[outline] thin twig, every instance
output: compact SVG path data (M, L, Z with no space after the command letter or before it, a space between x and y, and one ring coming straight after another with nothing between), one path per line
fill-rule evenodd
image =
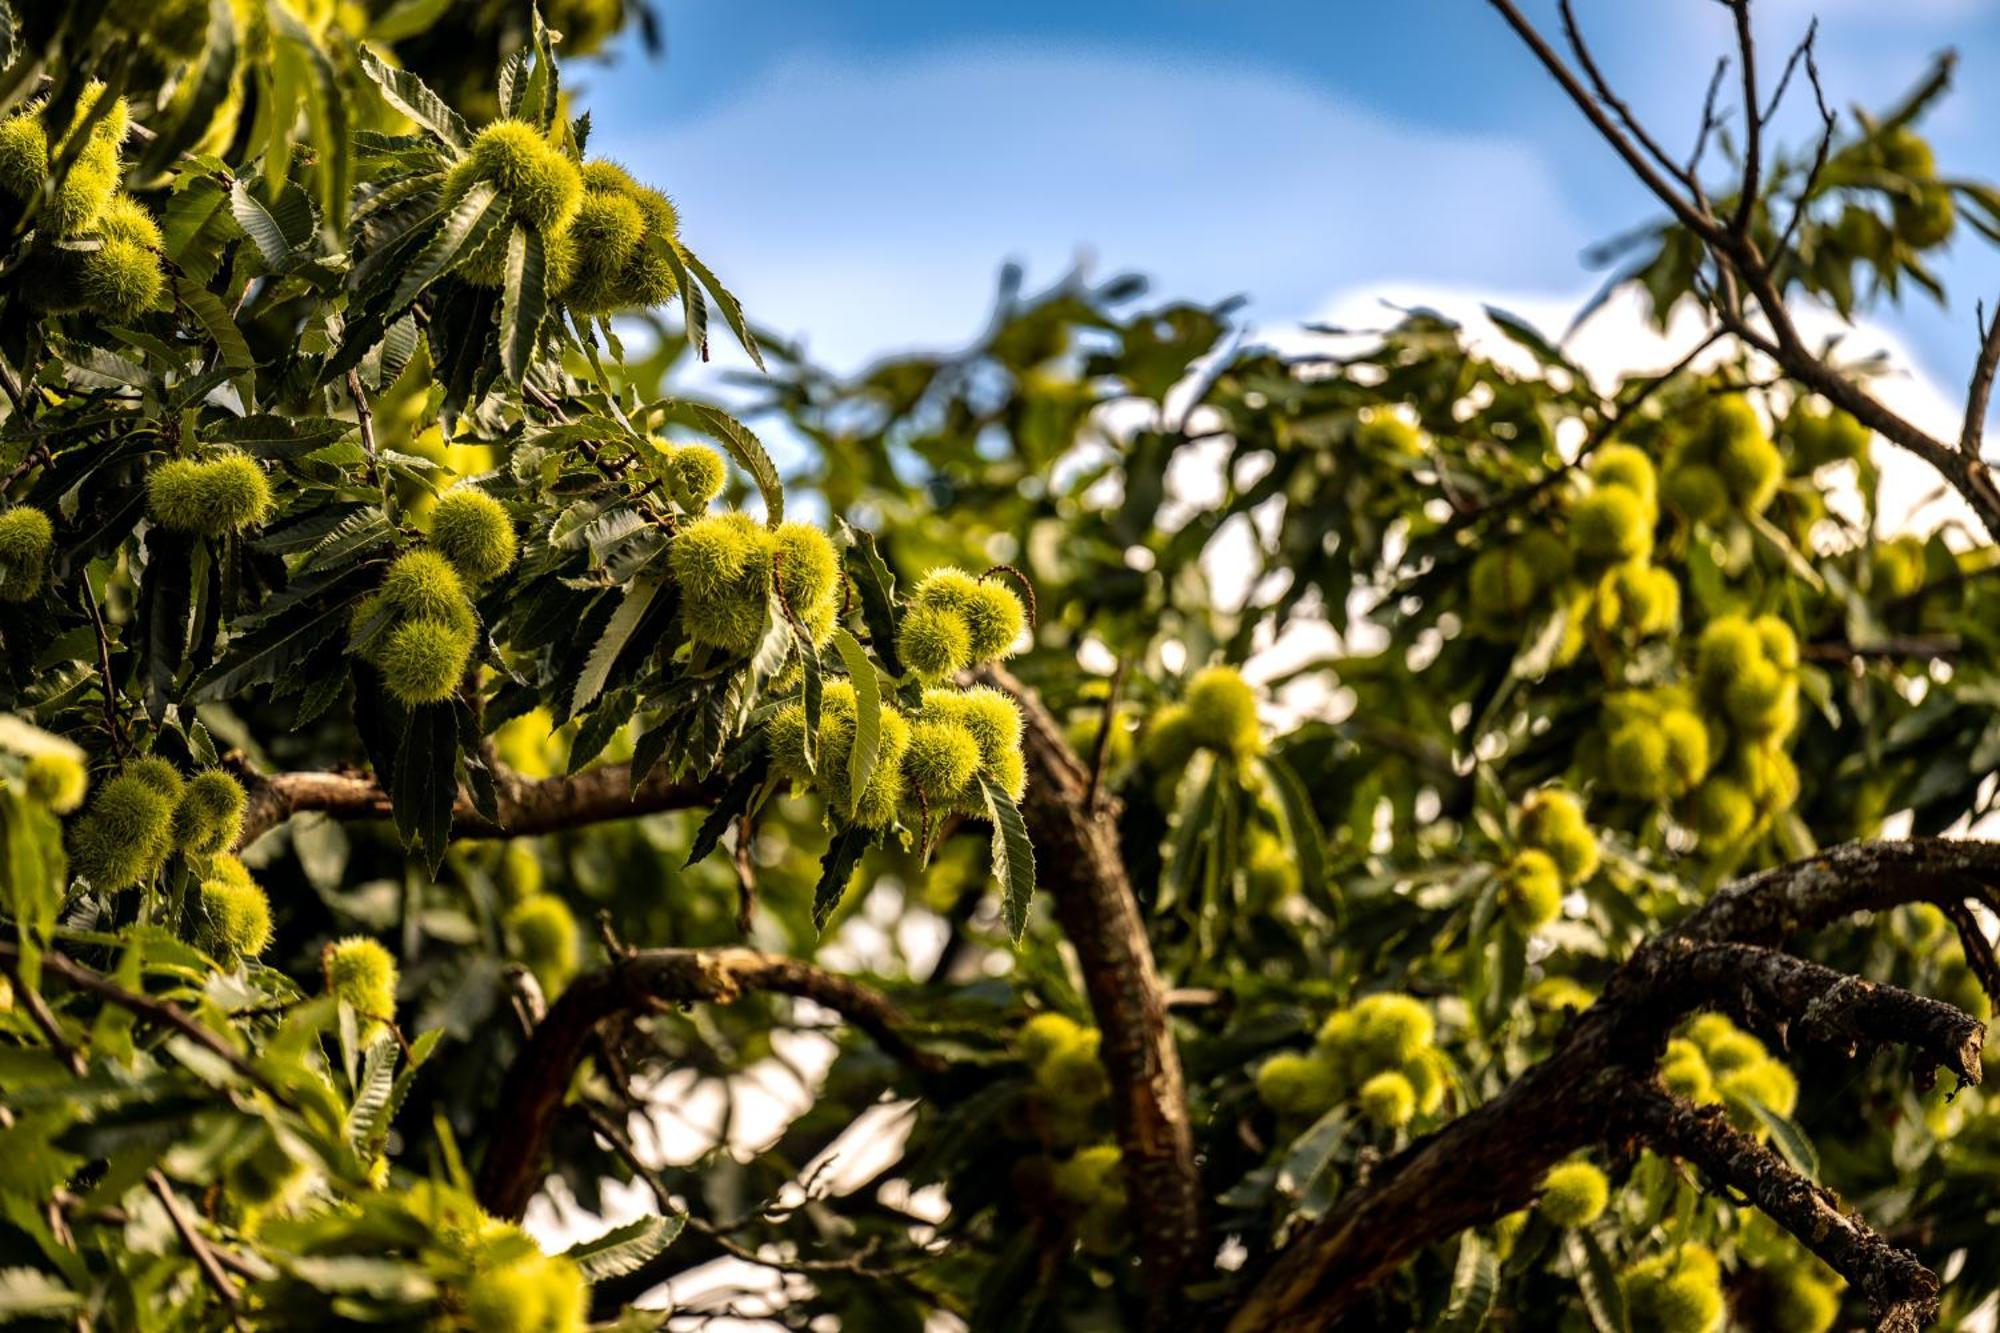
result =
M193 1224L168 1180L156 1167L147 1171L147 1184L166 1210L177 1233L194 1258L205 1280L229 1308L231 1325L240 1331L245 1327L240 1316L240 1296L235 1284L218 1261L214 1252Z
M368 476L371 485L380 485L380 476L378 468L378 451L372 410L357 371L350 369L346 374L345 381L355 407L358 424L367 461Z
M1117 705L1128 666L1127 656L1120 655L1103 703L1100 723L1095 740L1084 802L1086 810L1095 810L1108 754L1112 732L1117 723Z

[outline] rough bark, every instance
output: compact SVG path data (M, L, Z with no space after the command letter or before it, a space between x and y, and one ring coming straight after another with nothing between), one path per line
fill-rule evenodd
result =
M1800 1176L1772 1150L1734 1128L1720 1106L1696 1106L1650 1089L1633 1089L1621 1111L1621 1121L1655 1151L1695 1163L1707 1179L1746 1198L1798 1238L1867 1299L1879 1333L1916 1333L1938 1314L1938 1278L1908 1252L1890 1243L1847 1209L1830 1191Z
M1356 1307L1368 1290L1420 1249L1530 1203L1546 1169L1582 1147L1605 1140L1638 1087L1657 1087L1652 1075L1669 1032L1693 1009L1713 1008L1745 1017L1764 1030L1855 1049L1874 1044L1907 1045L1973 1083L1979 1080L1982 1025L1948 1006L1777 953L1779 941L1863 911L1923 900L1944 904L1987 895L2000 876L2000 844L1925 839L1846 846L1727 885L1678 928L1645 942L1611 978L1598 1002L1567 1025L1553 1054L1488 1102L1391 1157L1263 1272L1229 1322L1234 1331L1326 1328ZM1869 1271L1842 1271L1857 1287L1870 1279ZM1788 1227L1798 1211L1772 1216Z
M508 1071L498 1104L506 1112L495 1122L476 1186L481 1205L498 1217L517 1219L544 1178L546 1144L576 1069L586 1055L601 1022L665 1005L699 1002L731 1003L750 992L771 992L807 999L837 1013L865 1032L889 1055L924 1073L935 1074L945 1068L941 1058L914 1045L903 1033L903 1016L885 996L855 982L794 959L743 948L635 951L575 980L550 1009Z
M716 794L710 784L675 782L656 769L633 791L629 766L617 763L566 777L529 779L503 772L497 781L499 820L489 820L475 809L469 796L461 789L453 813L453 837L467 838L526 836L662 811L692 808L709 804ZM360 773L298 771L263 776L237 766L248 796L238 850L298 813L319 812L339 819L389 819L392 815L389 798L374 777Z
M1025 718L1024 748L1029 774L1023 812L1034 841L1039 886L1051 895L1055 915L1076 952L1102 1040L1100 1054L1113 1088L1113 1101L1152 1326L1169 1327L1185 1318L1184 1286L1193 1278L1202 1238L1202 1193L1180 1060L1168 1022L1166 996L1120 850L1114 809L1088 800L1089 774L1063 738L1060 728L1035 695L1002 670L988 669L989 677L1019 701Z

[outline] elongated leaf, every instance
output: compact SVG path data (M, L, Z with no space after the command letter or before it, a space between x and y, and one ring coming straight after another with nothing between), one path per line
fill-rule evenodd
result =
M667 405L667 415L701 431L721 443L757 484L766 504L768 525L775 527L783 521L784 503L782 484L776 468L765 448L754 432L731 415L710 405L686 400L674 400Z
M518 386L523 381L534 354L538 333L547 310L546 276L543 242L539 232L517 223L509 238L501 308L500 345L502 367L509 381Z
M419 78L405 70L387 65L364 45L359 52L362 71L380 89L385 100L409 118L430 131L449 146L462 151L469 145L471 136L463 119Z
M174 680L180 671L187 644L189 620L193 598L192 539L156 527L148 531L146 542L147 558L140 591L146 619L146 698L148 715L157 727L173 697Z
M994 873L1003 890L1003 913L1011 937L1017 944L1025 932L1035 885L1035 870L1033 849L1021 814L1011 798L982 772L979 780L988 816L993 826L992 857Z
M388 309L398 312L461 261L477 252L506 213L499 203L497 189L488 181L473 185L446 216L438 231L403 271Z
M1627 1333L1629 1326L1622 1289L1610 1260L1593 1236L1587 1231L1570 1232L1568 1244L1571 1262L1576 1274L1585 1309L1597 1333Z
M722 313L725 321L748 356L760 370L766 368L758 342L748 326L737 298L725 288L703 262L691 251L676 241L674 247L685 266L705 287Z
M616 1228L596 1238L575 1244L563 1253L565 1257L578 1264L587 1280L594 1283L634 1272L668 1248L685 1228L685 1218L680 1215L667 1216L653 1215Z
M873 775L879 753L881 708L880 683L873 665L858 640L842 626L834 631L832 642L846 669L854 688L856 697L856 731L849 758L848 789L857 795L866 789Z
M812 912L815 929L821 932L844 896L860 857L868 842L867 831L857 827L847 827L837 833L822 860L822 874L815 888Z
M752 801L765 780L765 770L761 764L752 764L736 775L712 808L697 831L683 868L696 864L712 853L732 823L749 810Z
M1303 782L1289 764L1277 755L1267 753L1263 761L1279 799L1294 858L1308 899L1338 918L1339 902L1328 879L1324 834Z
M292 259L292 247L279 223L264 205L252 194L243 181L239 180L231 185L229 200L232 215L255 246L268 268L275 272L282 272L290 266Z
M233 371L245 374L254 371L255 362L247 342L219 298L205 288L184 277L176 277L173 281L177 300L195 317L216 347L221 364ZM246 392L246 399L254 396Z
M207 702L234 697L254 685L275 682L346 629L349 602L343 601L263 627L241 640L231 642L228 655L200 680L190 692L196 702Z
M63 1286L55 1276L41 1270L27 1267L0 1268L0 1323L19 1318L44 1318L62 1315L84 1304L81 1296Z
M1809 1179L1817 1181L1818 1163L1816 1150L1801 1128L1789 1118L1781 1115L1754 1099L1745 1098L1741 1101L1770 1129L1774 1145L1793 1167Z
M845 545L844 562L848 576L855 585L876 656L892 676L900 676L903 670L896 648L900 619L896 604L894 575L882 558L872 534L852 528L843 521L839 528Z
M421 849L432 874L436 873L448 846L453 810L457 792L458 724L450 700L411 708L398 745L389 791L395 822L406 844Z
M619 656L631 641L632 636L664 584L662 577L641 575L629 586L601 636L593 648L576 683L570 710L572 716L580 713L594 701L602 691Z
M1493 1252L1475 1232L1467 1232L1462 1236L1448 1306L1435 1326L1438 1333L1474 1333L1484 1326L1498 1295L1499 1269Z
M380 1031L367 1049L354 1100L349 1110L346 1129L349 1143L358 1150L365 1149L383 1127L383 1116L389 1105L395 1081L396 1043L392 1033Z

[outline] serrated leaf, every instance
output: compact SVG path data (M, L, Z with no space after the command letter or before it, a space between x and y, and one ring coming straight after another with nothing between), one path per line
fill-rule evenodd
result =
M756 338L749 328L738 299L725 288L703 262L692 252L676 240L673 245L684 265L701 283L712 297L736 339L755 365L761 370L767 368Z
M570 709L571 716L579 714L593 702L603 690L619 656L631 641L633 635L664 584L663 577L641 575L631 583L592 650L576 683Z
M730 414L707 404L684 400L670 400L664 407L668 417L688 425L721 443L758 486L766 505L768 525L775 527L783 521L784 501L781 478L767 451L755 433Z
M231 214L258 250L267 268L274 272L282 272L291 265L292 247L279 223L259 200L253 196L243 181L239 179L231 184L229 198Z
M979 781L988 817L993 827L991 855L994 873L1003 890L1003 914L1012 940L1018 944L1025 932L1035 886L1034 854L1024 821L1017 805L983 772Z
M410 708L399 741L389 788L393 817L406 845L420 848L434 876L447 850L457 792L458 723L450 700Z
M1484 1326L1497 1298L1499 1279L1499 1269L1493 1252L1475 1232L1466 1232L1462 1236L1447 1307L1435 1326L1437 1333L1474 1333Z
M684 868L698 863L712 853L731 824L748 810L765 777L763 766L753 764L735 776L703 820L693 840Z
M1628 1333L1628 1320L1622 1288L1609 1258L1589 1231L1574 1231L1569 1234L1568 1248L1585 1309L1597 1333Z
M873 775L879 753L881 708L880 683L874 668L858 640L843 627L836 627L832 640L853 685L856 698L855 737L850 751L848 776L849 790L858 797L867 787Z
M472 186L445 216L436 233L404 270L387 307L392 313L404 309L428 287L482 247L507 213L492 182L481 182Z
M363 72L380 90L385 100L410 119L429 130L448 145L462 151L470 144L470 134L464 120L417 76L405 70L387 65L366 46L359 49L359 60Z
M346 1127L348 1142L359 1151L371 1143L383 1126L382 1118L389 1105L395 1081L396 1041L392 1034L385 1030L379 1032L368 1047L353 1102L349 1110Z
M534 355L538 333L547 311L546 276L543 241L538 231L516 224L509 238L504 273L499 342L503 370L511 384L521 386Z
M857 590L863 616L877 657L892 676L900 676L903 670L895 647L900 621L896 605L894 575L882 558L872 534L852 528L842 520L839 530L845 545L844 565Z
M254 398L254 358L242 332L216 295L187 278L177 276L172 280L178 302L191 313L216 346L218 359L222 365L237 374L243 398L247 401Z
M851 826L842 829L836 834L822 860L822 874L815 888L812 913L815 930L821 932L844 896L860 857L867 845L869 836L866 830Z
M678 1238L685 1226L685 1218L680 1215L667 1216L653 1215L616 1228L592 1240L577 1243L564 1252L564 1256L579 1266L587 1280L594 1283L634 1272L665 1250Z

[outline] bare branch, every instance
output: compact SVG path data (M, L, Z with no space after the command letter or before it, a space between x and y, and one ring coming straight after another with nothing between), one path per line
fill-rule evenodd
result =
M1980 465L1984 433L1996 371L2000 369L2000 311L1983 330L1982 342L1972 374L1959 446L1962 454L1975 465Z
M1782 1048L1802 1043L1827 1045L1853 1056L1861 1046L1905 1046L1929 1063L1920 1070L1919 1082L1927 1086L1931 1064L1949 1069L1965 1084L1980 1083L1985 1026L1953 1006L1891 986L1855 977L1771 948L1725 942L1690 947L1674 963L1691 999L1699 995L1705 1006L1724 1010L1746 1027L1775 1036Z
M635 950L572 982L554 1004L509 1069L498 1103L508 1112L496 1126L477 1181L481 1204L497 1215L517 1219L543 1177L546 1142L578 1065L592 1047L599 1025L609 1019L676 1004L703 1002L730 1004L750 993L769 992L806 999L838 1013L873 1038L885 1053L925 1075L938 1075L947 1067L942 1058L913 1044L905 1034L906 1019L886 997L856 982L795 959L744 948Z
M1677 929L1647 941L1613 975L1598 1002L1568 1023L1551 1055L1486 1102L1383 1162L1260 1275L1229 1326L1236 1331L1323 1329L1364 1300L1366 1291L1419 1249L1528 1204L1548 1168L1580 1148L1599 1142L1633 1087L1650 1080L1669 1033L1692 1009L1720 1006L1751 1017L1765 1029L1827 1041L1914 1044L1924 1056L1976 1078L1983 1028L1956 1010L1774 952L1781 941L1859 912L1914 902L1960 903L2000 880L2000 844L1927 839L1842 847L1726 885ZM1742 966L1753 959L1760 975L1746 978Z
M1511 0L1488 0L1595 127L1653 194L1662 201L1682 224L1711 244L1721 239L1720 229L1713 217L1704 214L1679 193L1648 156L1648 152L1668 161L1656 146L1643 152L1621 129ZM1668 174L1679 177L1679 167L1667 167Z
M1693 1162L1712 1182L1744 1196L1833 1268L1868 1300L1878 1333L1915 1333L1936 1317L1939 1279L1910 1253L1894 1245L1845 1208L1831 1192L1799 1175L1769 1148L1735 1129L1718 1106L1695 1107L1653 1088L1635 1089L1625 1100L1623 1116L1642 1139L1659 1152Z
M1758 71L1749 0L1728 0L1734 15L1741 77L1745 127L1745 154L1740 191L1731 229L1738 241L1748 245L1761 184L1763 119L1758 112Z
M1202 1242L1202 1190L1178 1048L1168 1023L1166 997L1118 843L1116 801L1085 802L1090 776L1036 695L999 667L987 667L980 675L1016 698L1024 716L1024 750L1029 776L1023 810L1034 842L1039 880L1052 897L1056 915L1074 949L1102 1038L1101 1057L1113 1089L1113 1106L1137 1228L1151 1327L1170 1327L1186 1318L1179 1292L1192 1277Z
M709 784L676 782L658 768L633 789L629 765L615 764L564 777L530 780L505 771L497 776L499 821L489 821L473 806L470 796L461 790L453 812L453 837L486 838L527 836L663 811L696 808L711 804L715 793ZM243 830L237 844L240 849L297 813L321 812L337 819L388 819L392 813L389 797L373 777L359 773L301 772L259 775L236 756L233 765L249 791Z
M1561 0L1560 11L1566 37L1577 63L1589 81L1598 102L1610 109L1631 139L1644 150L1666 174L1677 177L1692 190L1699 188L1691 173L1680 168L1636 118L1626 103L1616 94L1602 74L1581 34L1571 0Z
M139 1016L175 1030L222 1059L237 1074L282 1105L296 1109L296 1102L276 1087L250 1061L212 1029L194 1019L177 1004L128 990L114 981L56 952L44 952L39 959L43 972L76 989L90 992ZM21 953L17 945L0 942L0 968L17 977Z

